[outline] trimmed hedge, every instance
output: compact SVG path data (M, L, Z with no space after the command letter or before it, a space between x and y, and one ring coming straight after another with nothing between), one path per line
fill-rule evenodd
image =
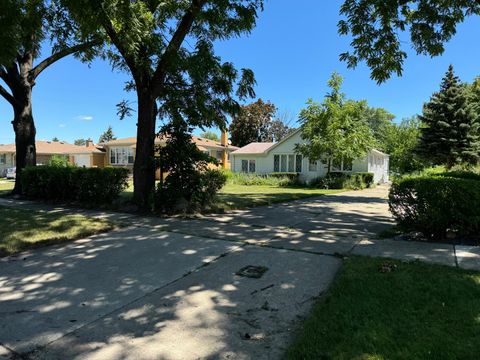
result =
M372 187L374 183L374 174L367 172L348 173L336 172L331 172L328 176L322 177L315 179L311 182L311 186L320 188L331 189L349 189L358 190Z
M426 237L434 237L445 238L448 232L450 231L462 236L476 234L480 231L480 181L471 179L470 175L446 173L435 176L405 177L395 181L392 185L389 195L389 207L399 225L408 230L421 231Z
M127 181L129 174L128 169L122 168L94 168L72 167L44 166L26 167L21 173L21 179L23 194L28 197L45 200L62 201L77 201L82 203L105 204L109 203L116 199L119 195L127 186Z
M231 184L247 186L277 186L284 187L293 186L299 184L299 173L273 173L267 174L245 173L234 173L230 171L223 171L227 176L227 182Z
M225 184L227 180L227 175L222 171L211 169L203 171L196 171L190 174L190 178L181 176L177 173L170 173L163 183L159 183L156 189L154 198L156 211L170 214L177 213L190 213L203 210L214 202L217 193Z

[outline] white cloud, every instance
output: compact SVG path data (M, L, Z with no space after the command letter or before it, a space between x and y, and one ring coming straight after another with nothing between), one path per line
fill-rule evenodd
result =
M86 121L94 120L93 119L94 117L90 115L80 115L76 117L77 120Z

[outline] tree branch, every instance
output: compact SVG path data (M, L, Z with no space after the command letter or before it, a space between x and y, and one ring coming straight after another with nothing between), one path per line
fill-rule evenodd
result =
M14 98L4 87L0 85L0 95L6 99L12 106L15 106L16 104L16 102Z
M86 50L97 45L99 45L102 43L98 40L94 40L87 42L83 43L70 47L66 48L55 53L45 59L32 69L30 73L34 80L43 70L45 70L49 66L59 60L69 55Z
M155 71L153 75L151 85L152 95L156 97L159 95L162 86L166 75L166 66L167 66L171 56L178 51L185 38L190 31L196 17L206 2L206 0L193 0L191 5L179 23L176 30L169 43L163 55L158 63Z

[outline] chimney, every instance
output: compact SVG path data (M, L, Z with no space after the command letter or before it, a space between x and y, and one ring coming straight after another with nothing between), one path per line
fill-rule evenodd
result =
M93 146L93 141L91 139L87 139L86 142L86 146L87 148Z
M225 128L223 131L222 129L221 138L221 145L227 147L228 145L228 132Z

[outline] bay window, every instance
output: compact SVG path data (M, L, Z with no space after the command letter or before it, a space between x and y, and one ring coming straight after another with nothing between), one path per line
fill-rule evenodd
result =
M132 165L134 162L134 152L133 148L127 147L118 147L114 148L110 148L110 163L113 165Z

